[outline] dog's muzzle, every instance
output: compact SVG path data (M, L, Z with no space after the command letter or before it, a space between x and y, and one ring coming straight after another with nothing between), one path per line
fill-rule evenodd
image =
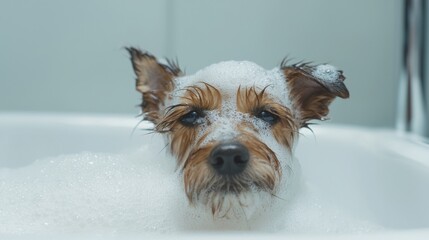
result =
M215 147L210 154L209 158L209 162L214 169L221 175L225 175L230 176L238 174L244 171L249 161L249 152L247 148L243 145L237 142L229 142L227 143L222 143Z

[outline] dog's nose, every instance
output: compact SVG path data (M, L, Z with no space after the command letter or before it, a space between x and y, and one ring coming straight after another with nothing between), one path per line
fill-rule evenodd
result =
M209 160L210 163L217 172L222 175L232 175L240 173L244 170L249 160L249 152L246 147L239 143L234 142L232 143L224 143L217 146L213 149L210 155Z

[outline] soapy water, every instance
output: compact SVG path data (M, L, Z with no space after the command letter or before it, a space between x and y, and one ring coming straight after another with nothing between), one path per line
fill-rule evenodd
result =
M376 224L355 219L323 201L309 188L303 186L302 191L290 200L276 199L277 204L266 215L246 221L239 221L199 216L198 211L188 205L183 189L181 174L175 171L174 159L164 154L159 143L154 141L155 147L148 143L139 149L120 154L86 152L37 160L33 164L17 169L0 169L0 235L68 233L107 234L135 234L151 232L168 233L195 230L233 230L298 233L357 233L375 231L381 229Z

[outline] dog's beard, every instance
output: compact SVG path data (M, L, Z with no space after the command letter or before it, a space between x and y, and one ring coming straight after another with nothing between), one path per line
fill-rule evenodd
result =
M204 165L200 168L192 169L185 169L185 189L190 203L194 206L205 208L215 218L249 218L253 213L261 204L270 202L270 198L278 184L278 180L274 181L272 185L268 185L266 179L280 179L279 176L267 177L267 173L263 174L250 169L245 170L243 173L233 176L220 175L209 169ZM277 172L271 168L270 174L277 175Z
M290 165L286 165L282 166L284 176L276 183L274 188L267 188L262 185L258 184L257 178L251 175L246 174L230 177L215 175L208 179L204 186L199 191L189 192L188 199L191 205L198 211L204 212L216 219L250 219L256 215L264 212L269 209L272 204L276 201L285 201L292 195L296 189L294 184L299 182L300 174L300 169L299 165L296 161L292 161Z
M218 174L207 163L207 155L203 152L210 152L208 148L202 148L193 152L184 167L183 174L186 194L191 205L201 210L202 208L215 218L248 219L252 217L254 213L270 205L277 196L277 191L285 186L284 183L288 182L292 172L293 166L289 166L289 157L286 157L287 150L281 153L283 164L277 159L276 154L263 144L261 142L261 147L252 149L254 157L247 167L242 173L231 176ZM266 155L268 159L261 157Z
M197 208L203 208L211 214L212 214L214 218L239 219L249 219L254 214L256 210L263 208L263 206L270 204L272 197L270 193L253 186L252 186L240 192L233 191L216 190L218 191L209 190L201 192L198 196L196 203Z

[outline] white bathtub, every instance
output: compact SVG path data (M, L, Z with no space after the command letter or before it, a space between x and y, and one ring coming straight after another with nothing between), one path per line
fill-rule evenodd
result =
M382 226L384 230L373 233L355 235L349 234L342 235L310 234L293 235L258 233L203 233L205 232L175 234L174 237L180 239L224 239L235 238L239 235L248 239L394 239L429 239L429 144L423 140L410 136L399 136L391 130L385 130L323 124L313 127L314 135L308 131L304 131L297 148L296 154L302 165L303 174L308 182L337 206L342 208L349 214L372 222ZM141 145L139 131L131 136L132 130L138 122L137 118L125 116L107 116L58 114L2 113L0 117L0 168L16 169L30 164L37 159L86 151L117 153ZM146 237L169 238L174 236L148 233ZM105 239L105 236L93 235L85 238ZM123 236L124 238L137 239L142 236Z

